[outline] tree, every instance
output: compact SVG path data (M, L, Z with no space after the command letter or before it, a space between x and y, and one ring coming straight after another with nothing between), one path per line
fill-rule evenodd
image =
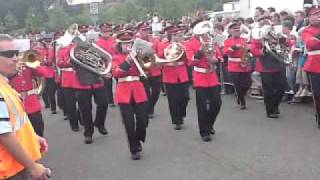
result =
M33 9L31 8L29 8L25 22L26 26L26 28L27 28L33 31L40 31L45 30L47 29L47 25L46 20L44 17L34 14Z
M129 22L132 20L141 20L145 18L147 13L146 14L146 10L141 6L135 3L135 1L130 1L126 3L124 3L111 5L106 5L102 7L100 15L100 21L110 21L114 23L122 23Z
M7 28L12 30L13 29L17 28L18 24L18 22L17 18L14 14L9 11L6 16L5 16L3 20L4 20L4 24L6 27Z
M47 25L49 29L54 30L61 29L66 27L71 23L71 19L68 14L67 14L63 8L57 7L59 8L50 9L48 12L48 21Z

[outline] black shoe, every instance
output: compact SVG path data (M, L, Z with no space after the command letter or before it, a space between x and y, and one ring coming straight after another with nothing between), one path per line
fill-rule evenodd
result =
M87 136L86 138L85 136L85 140L84 143L87 144L92 144L93 142L92 137L91 136Z
M68 117L66 116L64 116L64 120L68 120Z
M277 114L268 114L267 117L270 118L279 118L279 115Z
M176 124L175 128L173 129L177 130L181 130L182 129L182 125L180 124Z
M112 107L113 108L117 106L114 104L109 104L111 108Z
M209 142L213 140L212 139L210 135L205 135L207 136L202 136L202 140L205 142Z
M142 150L142 146L140 142L139 142L137 146L137 152L141 152Z
M57 114L57 112L58 111L55 110L51 111L51 114Z
M108 133L107 129L104 127L99 127L98 129L99 133L103 135L107 135Z
M210 134L214 135L216 133L214 128L213 127L210 131Z
M149 119L153 119L154 118L154 114L149 114L148 117Z
M73 127L71 128L73 132L79 132L80 131L79 127Z
M278 109L277 107L274 111L274 115L275 114L279 115L280 113L279 107Z
M247 109L246 105L242 104L241 106L240 104L240 110L244 110Z
M134 160L140 160L141 158L140 153L138 152L134 152L136 153L131 153L131 159Z

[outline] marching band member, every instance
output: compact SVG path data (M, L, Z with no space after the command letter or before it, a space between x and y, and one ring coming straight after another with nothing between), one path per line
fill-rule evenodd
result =
M102 78L88 71L82 67L78 65L73 65L70 58L64 63L67 65L71 65L74 70L73 88L75 92L76 100L77 98L80 113L82 122L84 127L84 138L85 136L84 144L90 144L93 142L92 138L94 131L94 126L98 128L99 133L107 136L108 132L105 127L105 123L107 112L107 99ZM96 114L95 119L93 122L92 111L92 97L97 105L96 110ZM88 26L84 25L79 27L79 33L86 33L88 30Z
M132 46L134 35L134 33L129 31L124 31L116 36L118 42L117 47L119 53L113 57L113 67L112 72L114 77L118 78L118 83L116 87L115 99L119 106L124 126L126 130L131 157L134 160L138 160L141 158L140 153L142 151L142 147L141 142L145 142L146 134L146 129L148 125L147 109L148 105L147 95L143 84L140 80L140 73L137 67L133 62L132 58L129 56L130 50Z
M54 51L53 46L50 45L50 43L51 39L45 38L39 42L44 46L33 48L37 51L38 51L41 57L43 64L47 68L48 72L46 77L45 78L45 87L43 91L44 91L42 95L45 100L47 98L51 111L52 114L56 114L56 100L55 93L56 95L57 86L54 79L55 70L54 65Z
M310 26L306 27L302 32L302 38L306 46L307 52L308 50L308 55L307 60L304 66L304 70L308 73L311 85L312 93L313 91L314 104L316 112L316 118L318 125L319 129L320 127L320 82L320 60L319 62L320 54L320 8L318 7L314 7L316 8L311 9L309 13L309 18Z
M116 48L116 41L114 37L112 37L112 25L108 23L104 23L99 26L100 30L100 37L96 43L99 46L111 54L112 56L116 54L117 53ZM107 95L107 100L109 105L110 104L112 108L113 107L115 106L114 102L113 93L113 79L111 78L105 78L104 81L105 86Z
M274 58L270 54L265 47L263 43L264 39L252 39L251 44L251 51L253 55L257 58L256 67L256 71L260 73L262 82L262 86L264 94L264 101L266 109L266 113L268 118L278 118L280 113L279 108L280 104L286 88L286 83L285 67ZM269 21L267 16L261 16L259 19L259 23L263 29L268 26L270 26Z
M199 129L202 140L206 142L211 141L211 134L215 134L214 126L217 117L220 111L221 105L220 85L217 74L215 70L215 65L222 56L221 48L217 45L211 45L201 44L205 42L200 42L200 38L205 39L206 33L194 30L195 35L186 45L186 53L188 60L188 64L193 67L193 84L196 90L196 103L197 107L198 121ZM212 46L213 49L209 50L207 46ZM212 42L206 42L208 43L214 43Z
M72 47L73 49L73 44L68 45L68 46L59 48L57 54L57 65L60 69L61 70L60 79L60 86L64 97L65 107L66 113L69 120L70 126L72 131L77 132L80 130L79 127L79 118L77 110L77 100L75 94L74 84L77 79L75 70L74 70L70 60L70 51Z
M37 77L47 76L48 75L48 71L45 66L30 67L26 65L26 63L27 59L23 59L18 63L18 67L19 71L14 77L10 78L10 84L16 91L20 93L25 109L32 124L37 135L42 136L43 136L44 132L44 123L41 111L42 111L42 108L37 88L33 80ZM34 53L33 55L29 55L34 57L31 58L36 58ZM28 55L25 55L25 58L28 58ZM28 51L25 53L29 53ZM39 61L41 60L36 59Z
M228 72L229 72L234 84L238 104L240 104L240 109L242 110L246 109L246 102L245 97L247 93L251 86L252 81L251 76L252 69L248 61L249 55L248 48L248 44L247 40L241 37L240 28L240 24L236 22L230 25L229 27L231 31L231 37L227 39L224 43L224 52L228 57Z
M154 115L154 109L157 102L158 101L161 89L161 67L158 63L152 67L146 70L147 75L148 73L148 77L144 82L143 80L146 90L146 91L148 98L148 117L153 119ZM151 28L148 24L144 23L139 24L137 27L139 31L138 34L140 38L153 44L153 49L157 49L157 46L160 40L156 38L152 38L152 30Z
M63 32L57 31L59 32L55 32L54 36L54 40L52 44L53 50L53 62L55 70L54 76L54 80L57 88L57 104L59 108L63 111L64 119L64 120L68 120L68 118L66 104L64 96L62 87L61 86L61 71L57 64L58 60L57 56L59 51L59 46L56 41L58 39L62 36L63 36Z
M182 125L186 116L186 109L188 104L189 98L189 79L187 69L186 58L184 54L178 61L174 62L162 63L163 70L162 68L163 77L162 81L164 82L166 89L169 107L171 119L172 119L172 124L175 124L175 130L182 130ZM158 49L157 54L159 58L165 58L164 51L171 43L180 43L183 39L181 31L178 27L170 26L165 29L166 33L167 31L169 41L167 41L158 44Z

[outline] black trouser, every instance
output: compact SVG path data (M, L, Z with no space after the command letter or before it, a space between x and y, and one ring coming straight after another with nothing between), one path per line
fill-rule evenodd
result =
M78 128L79 126L79 121L80 119L79 114L77 110L77 101L75 93L75 89L71 88L62 88L65 101L65 108L70 124L71 128Z
M155 77L149 77L145 82L144 80L144 84L148 98L148 114L154 114L154 108L159 98L160 93L161 89L161 76L157 76Z
M166 83L165 85L167 93L169 108L172 121L173 124L183 124L183 119L186 115L186 110L189 99L189 91L188 89L189 85L187 81L186 83L182 83L172 84Z
M64 115L66 116L67 115L66 104L64 95L63 90L63 88L61 88L60 84L57 84L57 101L58 107L62 110Z
M220 92L220 86L216 86L214 87L200 88L196 88L196 102L197 106L198 122L200 134L201 136L205 136L210 135L210 132L213 127L217 117L220 111L221 105L222 104Z
M93 89L80 90L76 90L76 95L82 120L84 127L84 136L89 137L93 136L94 130L94 125L97 127L104 127L107 111L108 105L106 99L106 94L105 89L106 88L102 87L101 88ZM94 100L97 105L96 108L96 113L95 120L93 123L92 110L92 97L94 97Z
M318 124L320 120L319 117L320 119L320 73L307 73L309 74L309 78L311 83L311 85L314 101L315 108L316 112L316 116L318 120Z
M37 135L43 137L44 131L44 123L41 111L37 112L31 114L28 114L28 116L33 127Z
M251 74L250 72L230 72L230 75L232 79L236 93L237 97L237 101L242 105L244 105L246 104L245 97L247 93L247 92L250 88L252 83Z
M45 97L48 98L48 102L50 106L51 110L52 111L56 111L56 99L55 95L57 88L56 82L55 82L54 78L46 78L45 83L45 87L43 97L45 100ZM47 106L46 102L45 103Z
M264 101L267 115L273 114L278 109L285 91L287 84L285 73L286 72L262 72L261 75L262 84L264 95Z
M126 131L128 140L129 148L131 153L135 153L138 151L137 150L138 145L139 147L140 141L145 142L146 136L146 129L148 125L147 108L148 105L147 102L135 104L137 103L133 102L129 104L127 104L119 103L120 110L124 126L125 126Z
M106 93L107 103L110 104L114 104L113 91L113 79L111 78L109 79L105 79L104 82L105 89Z

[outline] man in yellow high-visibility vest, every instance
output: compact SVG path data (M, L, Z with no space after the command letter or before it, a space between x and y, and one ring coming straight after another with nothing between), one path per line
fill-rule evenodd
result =
M13 77L17 72L18 54L17 45L14 40L14 39L7 35L0 34L0 179L17 180L43 180L50 176L50 170L37 162L35 162L41 158L41 154L47 153L48 148L46 140L36 135L25 111L19 95L8 83L8 78ZM24 63L18 63L21 65Z

